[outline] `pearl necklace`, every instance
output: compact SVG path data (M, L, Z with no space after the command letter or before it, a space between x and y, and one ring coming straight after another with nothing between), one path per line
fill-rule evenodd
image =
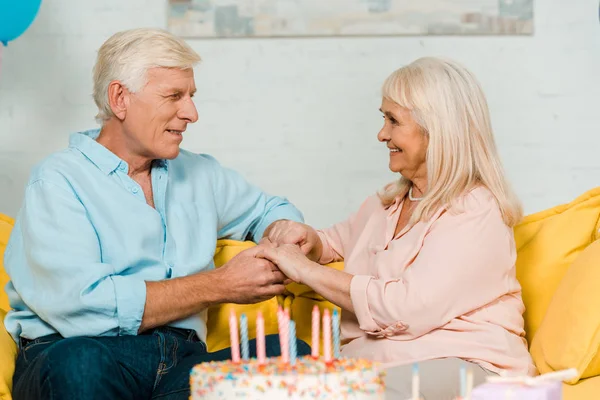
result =
M412 195L412 191L413 187L411 186L409 189L408 194L409 200L412 201L419 201L423 199L423 197L413 197Z

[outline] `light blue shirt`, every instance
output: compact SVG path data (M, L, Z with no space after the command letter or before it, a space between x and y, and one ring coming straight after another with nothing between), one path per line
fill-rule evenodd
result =
M269 224L280 219L302 221L302 214L284 198L270 196L250 184L236 172L222 167L212 156L195 154L183 150L175 160L155 160L151 173L155 208L148 206L141 186L127 175L129 165L96 141L99 130L72 134L68 149L51 155L33 170L26 189L24 201L6 249L4 263L11 280L6 287L12 309L5 318L5 326L16 341L19 336L31 339L59 332L63 337L136 335L140 326L146 299L146 282L185 276L214 268L213 259L217 238L258 241ZM202 341L206 339L206 312L177 322L170 325L195 330Z

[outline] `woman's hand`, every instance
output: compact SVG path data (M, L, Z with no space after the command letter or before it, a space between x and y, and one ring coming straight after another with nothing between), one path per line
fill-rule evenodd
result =
M280 220L273 223L265 230L261 243L268 242L275 244L277 246L284 244L291 244L299 246L303 254L311 260L316 262L320 259L322 252L322 243L316 231L308 225L288 220Z
M261 250L256 255L255 257L267 259L277 266L282 273L294 282L303 283L302 277L306 274L308 270L315 266L315 263L308 259L298 245L290 244L283 244L276 247L263 246Z

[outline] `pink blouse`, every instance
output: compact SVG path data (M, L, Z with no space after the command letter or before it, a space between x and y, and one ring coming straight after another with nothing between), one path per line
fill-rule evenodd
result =
M323 244L322 264L344 260L346 272L354 275L351 282L351 300L356 313L343 311L341 327L343 342L342 355L367 358L390 364L404 364L438 358L455 357L474 362L491 371L533 375L537 373L527 348L523 317L524 307L515 268L516 252L512 229L504 223L496 200L486 188L476 188L461 198L456 210L439 210L431 219L406 228L393 237L403 202L400 198L388 208L384 207L377 196L369 197L356 213L346 221L318 232Z

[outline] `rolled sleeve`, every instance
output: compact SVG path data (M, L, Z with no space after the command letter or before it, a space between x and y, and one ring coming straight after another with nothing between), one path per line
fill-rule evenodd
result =
M302 223L304 220L301 212L284 198L272 197L270 201L278 204L276 206L268 210L265 214L259 221L254 228L252 234L256 242L262 238L264 232L269 225L279 220L289 220Z
M146 291L146 283L140 279L124 276L112 276L111 278L115 289L117 314L119 329L119 335L137 335L140 327L145 307Z
M285 219L304 223L302 213L285 198L269 195L250 183L236 171L222 167L214 158L210 158L214 172L214 192L218 221L218 237L237 240L246 240L251 239L257 242L261 239L266 228L275 221Z
M323 251L319 260L320 265L344 260L348 249L352 248L352 242L351 238L358 232L362 230L372 214L373 210L380 207L380 202L377 196L371 196L360 207L358 211L354 213L347 219L328 228L317 231L323 246Z
M373 318L369 308L368 287L373 277L362 275L356 275L351 279L350 295L355 314L359 323L360 328L364 331L369 332L377 332L381 330L380 328Z
M324 232L319 230L317 233L321 241L322 245L322 253L320 258L318 262L324 265L337 260L335 259L342 259L333 249L327 236Z

